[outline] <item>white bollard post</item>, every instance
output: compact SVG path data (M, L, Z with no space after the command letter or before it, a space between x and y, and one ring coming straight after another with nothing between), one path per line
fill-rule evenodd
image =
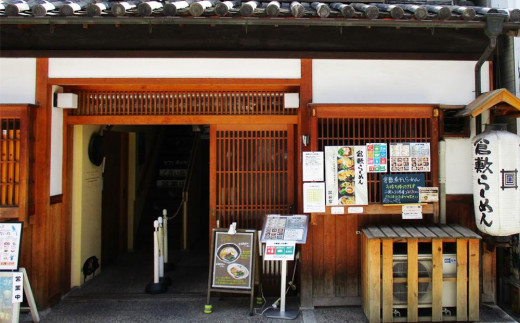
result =
M158 233L159 223L156 219L154 222L154 274L154 284L158 284L159 282L159 238Z
M168 221L167 214L167 210L165 209L163 209L163 220L164 218L163 225L163 233L164 231L163 243L164 245L163 250L164 256L163 254L164 259L164 263L167 264L168 262L168 227L167 225Z
M163 236L163 219L162 217L158 217L159 230L158 231L159 254L158 258L159 266L159 277L162 278L164 277L164 266L163 249L164 245Z

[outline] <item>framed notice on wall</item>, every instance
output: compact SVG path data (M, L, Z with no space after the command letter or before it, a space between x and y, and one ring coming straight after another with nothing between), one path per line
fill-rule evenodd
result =
M0 224L0 246L2 246L0 249L0 270L17 270L18 266L20 249L20 245L22 240L22 222L4 222Z
M431 168L430 143L390 143L390 172L430 172Z

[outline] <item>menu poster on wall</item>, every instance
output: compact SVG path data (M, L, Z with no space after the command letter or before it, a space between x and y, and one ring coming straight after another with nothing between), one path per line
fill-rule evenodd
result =
M303 182L310 181L324 181L324 169L323 152L319 151L314 152L303 152L302 160Z
M20 247L22 232L22 222L5 222L0 224L0 246L3 246L0 249L0 270L17 270L18 266Z
M254 232L238 232L234 234L229 234L226 232L215 232L214 245L212 283L213 288L252 289L252 267L254 236Z
M325 167L326 189L326 205L368 205L367 167L367 155L366 146L327 146L325 149Z
M431 168L430 143L390 143L390 172L429 172Z
M387 147L387 143L370 143L366 145L367 149L367 165L368 167L367 172L385 173L388 171L387 164L388 156Z

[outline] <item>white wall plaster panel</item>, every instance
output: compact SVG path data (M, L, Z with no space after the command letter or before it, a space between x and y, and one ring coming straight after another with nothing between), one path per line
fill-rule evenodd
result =
M472 185L472 168L473 164L470 138L466 138L462 139L446 139L446 194L473 194Z
M49 77L54 78L101 78L105 77L116 78L291 78L301 78L301 64L299 59L201 59L197 58L177 59L160 58L152 59L128 58L50 58L49 63Z
M465 105L475 99L474 69L476 62L470 61L416 61L382 60L313 60L313 103L396 103L411 104L415 103ZM489 66L486 62L482 69L482 92L489 91Z
M0 58L0 103L29 104L35 104L36 73L36 58Z
M51 114L51 151L50 174L50 196L53 196L62 194L62 176L63 154L63 109L52 107ZM58 86L53 86L52 93L62 93L63 89Z

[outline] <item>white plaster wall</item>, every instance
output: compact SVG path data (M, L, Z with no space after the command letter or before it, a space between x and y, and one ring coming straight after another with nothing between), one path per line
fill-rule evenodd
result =
M33 104L35 103L36 71L36 58L0 58L0 103Z
M472 187L472 159L471 142L470 138L464 138L460 139L446 139L446 194L473 194Z
M49 77L54 78L100 78L104 77L117 78L300 78L301 72L300 59L201 59L197 58L181 59L156 58L152 59L130 58L50 58L49 63Z
M520 8L520 0L491 0L490 5L491 3L491 7L496 8Z
M464 105L474 100L474 69L476 62L470 61L407 61L385 60L313 60L313 103L400 103L407 104L418 103ZM489 91L489 65L485 63L482 70L482 92Z
M62 177L63 155L63 109L53 107L51 111L51 150L50 173L50 196L53 196L62 194ZM61 93L63 89L57 86L53 86L53 93Z

